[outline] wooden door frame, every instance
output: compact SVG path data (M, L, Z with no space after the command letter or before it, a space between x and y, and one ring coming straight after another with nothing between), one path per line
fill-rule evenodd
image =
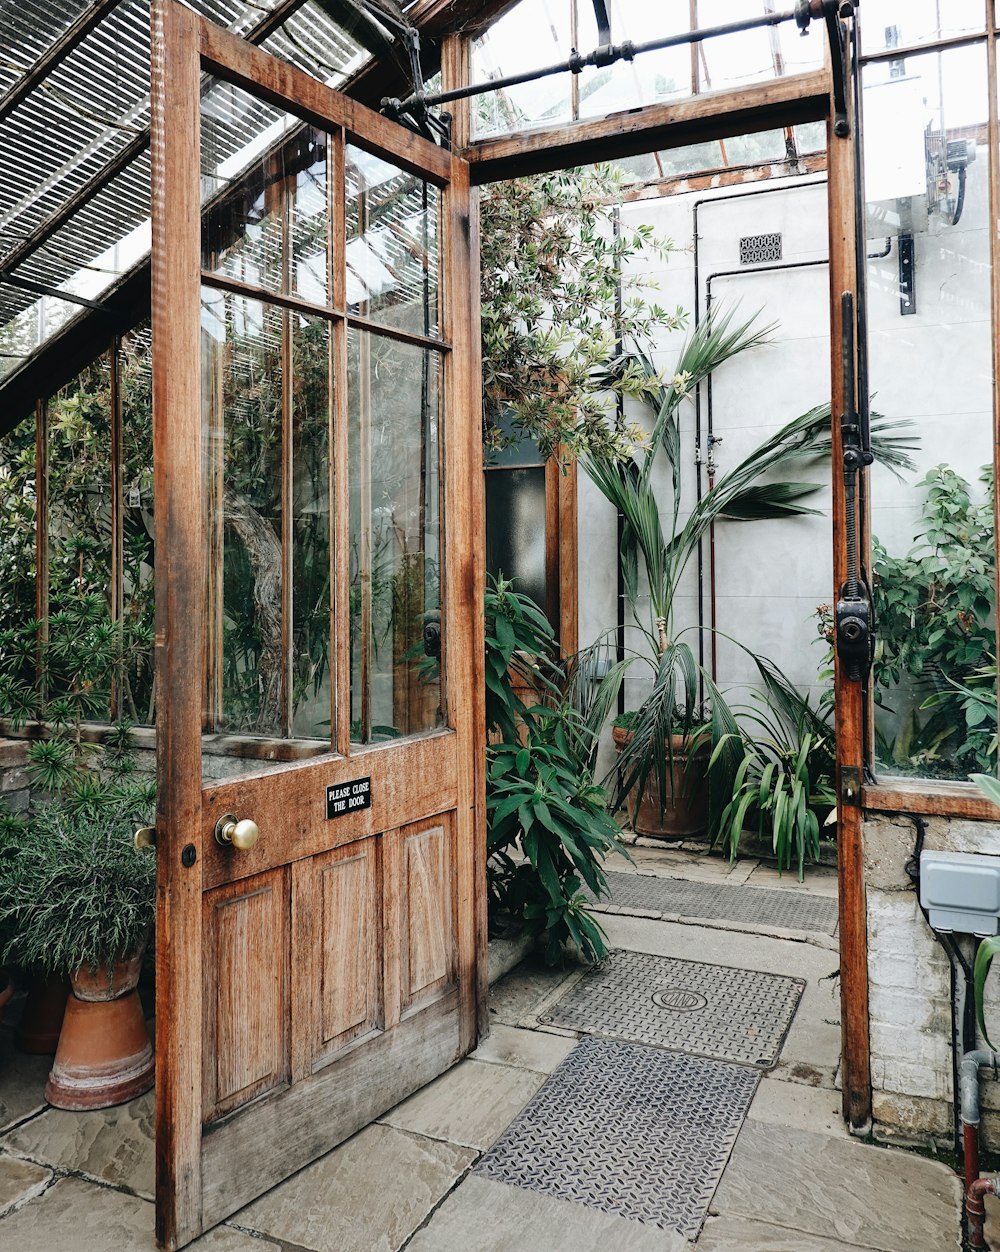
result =
M152 267L154 477L156 496L157 591L154 647L158 690L157 833L156 1238L161 1247L178 1248L202 1231L202 918L203 856L201 750L206 623L201 613L207 570L202 494L200 293L201 283L200 110L201 75L205 70L344 139L355 140L377 155L442 187L443 339L463 350L444 352L445 662L449 724L458 752L456 821L468 834L457 839L455 881L459 910L458 944L461 1051L472 1049L485 1014L486 962L484 690L484 506L481 482L481 395L478 353L478 287L471 259L477 244L467 164L214 25L172 0L154 0L152 7ZM335 449L342 452L346 434L343 384L337 387ZM345 622L345 594L338 594L334 613ZM343 519L338 516L334 533L343 553ZM338 689L344 691L344 666L339 664Z

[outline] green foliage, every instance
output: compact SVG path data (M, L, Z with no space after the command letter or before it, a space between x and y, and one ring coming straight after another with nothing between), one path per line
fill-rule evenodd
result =
M836 750L831 705L816 711L772 661L754 657L764 686L753 706L741 709L742 756L732 784L732 797L719 822L717 837L732 859L736 857L745 828L755 822L758 838L770 836L780 872L795 866L800 880L804 877L805 861L819 858L822 830L836 810L835 772Z
M487 750L488 883L492 910L512 916L542 938L545 960L553 965L561 958L564 943L574 943L585 960L599 960L607 951L603 932L588 910L583 887L600 896L607 884L601 864L610 852L620 848L618 827L607 812L605 790L593 781L592 763L600 727L607 713L607 693L599 692L583 710L573 698L580 685L574 664L560 661L550 625L535 605L501 578L488 586L486 601L487 724L492 740ZM515 693L510 676L511 667L539 693L539 703L529 706Z
M622 345L648 346L652 330L673 329L684 324L683 310L669 311L647 297L655 286L628 265L638 257L659 262L668 256L673 244L656 238L649 226L616 225L613 204L621 195L621 174L611 166L600 165L493 184L483 190L480 204L484 413L486 444L495 448L527 436L537 442L545 458L559 451L608 459L624 458L643 435L617 412L618 396L644 397L658 382L622 353ZM617 356L619 361L608 386L607 363Z
M968 483L944 463L933 468L918 485L926 491L918 540L904 557L892 557L878 540L873 540L873 586L878 634L874 673L879 707L880 755L899 769L932 776L963 777L971 771L995 770L997 747L995 589L992 475L984 474L988 497L979 504L973 501Z
M98 967L136 952L148 936L155 914L155 857L149 848L137 853L132 842L134 826L150 816L150 789L138 784L76 805L48 801L35 807L30 819L7 829L0 862L0 932L6 937L0 959L55 973L65 973L82 966Z

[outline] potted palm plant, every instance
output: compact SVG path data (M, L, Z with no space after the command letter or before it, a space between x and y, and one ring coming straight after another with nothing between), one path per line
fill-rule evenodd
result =
M676 604L680 582L702 539L717 522L773 519L815 513L804 501L820 488L817 483L763 478L766 474L829 455L831 444L830 407L823 404L785 424L704 492L682 522L680 405L702 381L734 356L767 342L773 327L758 327L756 316L740 322L733 311L711 314L692 332L682 352L674 378L648 392L653 421L649 441L624 460L581 458L588 476L621 516L624 524L620 556L627 602L644 647L626 659L650 668L653 689L619 735L614 803L627 808L643 833L676 838L670 823L681 805L694 810L696 822L717 832L747 748L738 721L708 672L699 665L690 642L696 631L676 629ZM880 462L894 467L909 466L907 437L887 434L878 418L873 441ZM612 364L611 370L635 369L635 362L651 377L659 377L650 359L639 349ZM652 481L654 465L661 454L669 469L669 498L665 507ZM691 793L700 785L708 790L704 801L696 801ZM659 825L651 821L650 810L659 809ZM645 801L646 820L639 814Z

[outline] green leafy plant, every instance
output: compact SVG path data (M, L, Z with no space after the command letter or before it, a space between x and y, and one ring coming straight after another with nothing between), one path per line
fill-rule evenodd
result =
M0 857L0 933L4 936L2 959L50 973L66 973L86 965L95 970L140 950L152 927L155 910L155 857L149 848L137 853L132 841L135 824L148 819L152 800L150 786L135 784L86 804L51 801L36 805L29 820L7 826L4 852Z
M987 498L975 503L968 482L942 463L930 470L918 485L925 490L918 540L905 556L894 558L878 540L873 541L873 586L878 634L874 673L880 715L877 719L880 756L898 769L932 776L965 777L970 771L995 769L997 746L995 592L992 473L986 472Z
M490 582L486 599L487 726L492 740L487 751L488 884L494 919L507 914L541 937L546 962L557 963L567 942L574 943L585 960L598 960L606 953L605 934L590 914L584 885L598 897L607 886L602 864L609 853L620 848L619 829L607 811L607 792L593 780L592 765L598 734L608 709L606 688L592 696L585 711L573 700L582 685L575 662L561 662L551 628L538 607L502 579ZM519 674L538 694L538 702L529 706L515 691L511 673Z
M486 446L496 448L526 436L536 441L544 456L588 454L605 460L625 457L643 434L618 411L618 397L646 395L655 384L634 358L621 355L623 343L649 343L652 331L679 328L686 318L682 310L669 311L654 301L655 287L632 262L639 257L660 263L674 246L647 227L617 222L613 203L621 197L621 173L609 165L599 165L497 183L483 189L480 203L484 422ZM618 356L618 367L609 378L606 362Z
M836 810L835 771L835 737L831 708L816 710L772 662L756 657L764 691L754 693L755 705L738 710L742 738L742 757L732 784L732 798L721 816L716 836L732 859L736 856L747 824L756 823L757 838L770 837L780 872L795 865L800 881L804 876L805 862L819 859L822 830Z

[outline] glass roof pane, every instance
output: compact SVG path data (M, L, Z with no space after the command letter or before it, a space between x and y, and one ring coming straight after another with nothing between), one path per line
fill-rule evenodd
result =
M985 29L985 6L981 0L904 0L865 0L860 12L861 33L863 52L871 53L892 47L924 43L951 36L980 32Z
M803 38L793 22L787 22L777 27L757 29L703 41L700 59L701 89L705 91L768 80L821 67L825 56L826 36L823 24L814 24ZM771 7L762 0L750 5L746 0L698 0L698 27L704 29L763 14Z
M93 300L149 252L149 158L143 142L149 124L149 0L122 0L0 124L0 149L4 154L4 176L0 183L0 263L20 277ZM264 42L264 48L337 87L370 58L367 51L328 17L318 0L310 0ZM52 0L0 0L0 40L5 51L0 71L0 91L8 90L89 4L66 0L57 7ZM0 374L16 366L26 345L32 350L80 310L80 306L5 284L0 285L0 327L10 321L16 350L0 358ZM245 35L284 0L191 0L191 7L206 18ZM270 143L274 111L261 106L253 118L244 117L228 137L229 151L216 157L242 158L241 166ZM25 243L76 195L94 183L119 157L130 161L43 244L29 249Z
M509 12L472 44L472 81L478 83L537 69L566 60L573 49L569 0L528 0ZM473 134L478 137L543 125L551 125L570 120L572 116L572 75L561 73L534 82L473 98Z
M0 46L3 50L3 57L0 61L0 93L6 93L91 4L93 0L65 0L57 6L42 0L16 0L0 7Z
M692 88L691 51L689 45L671 49L644 53L631 62L620 62L612 66L587 69L580 77L580 117L604 116L615 112L690 95ZM688 31L690 27L688 5L652 6L645 0L610 0L609 11L613 43L618 44L626 40L639 43ZM580 5L579 28L579 48L586 55L598 46L598 34L595 16L591 6L586 2Z

